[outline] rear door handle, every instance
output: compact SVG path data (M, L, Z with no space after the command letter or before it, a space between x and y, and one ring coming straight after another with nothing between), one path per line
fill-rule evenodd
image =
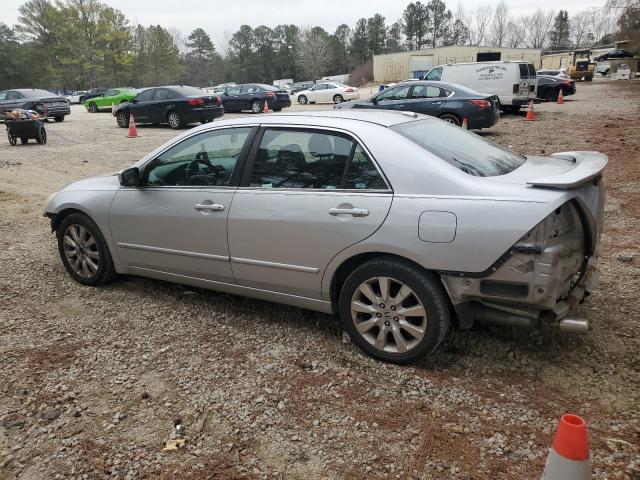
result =
M223 211L225 207L223 206L225 205L209 203L211 204L196 204L194 208L200 211L204 210L215 211Z
M366 209L360 208L331 208L329 211L330 214L334 216L341 215L350 215L356 217L361 217L368 216L370 212Z

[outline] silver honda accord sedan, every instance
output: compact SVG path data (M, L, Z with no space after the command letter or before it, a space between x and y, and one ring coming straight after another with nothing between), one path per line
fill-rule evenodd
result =
M566 332L584 333L590 328L586 320L570 318L569 310L586 296L596 280L596 249L602 225L604 194L601 174L609 159L598 152L564 152L545 157L519 155L433 117L405 112L347 110L239 118L199 126L167 142L126 170L70 183L52 196L45 211L56 234L62 262L73 280L89 286L103 285L117 274L138 275L247 296L340 315L346 331L360 348L377 359L399 363L413 361L434 351L451 325L467 330L476 321L535 327L550 326Z

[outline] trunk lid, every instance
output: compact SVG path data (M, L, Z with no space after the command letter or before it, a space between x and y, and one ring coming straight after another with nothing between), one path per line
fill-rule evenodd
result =
M588 151L557 152L548 157L529 156L524 164L509 174L499 177L499 181L525 185L531 188L542 188L566 191L571 194L581 205L582 209L588 216L587 220L595 243L597 235L601 232L604 210L605 193L601 175L608 162L608 157L600 152Z

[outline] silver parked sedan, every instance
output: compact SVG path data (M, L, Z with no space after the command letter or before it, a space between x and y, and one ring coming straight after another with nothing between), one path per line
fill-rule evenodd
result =
M53 195L45 210L57 235L60 257L71 277L85 285L102 285L118 274L140 275L338 314L356 345L376 358L399 363L412 361L432 352L443 339L450 325L469 329L475 320L527 326L549 325L565 331L586 332L587 321L568 318L569 309L585 297L595 277L595 255L603 217L604 192L601 177L608 157L596 152L566 152L544 157L521 156L440 120L416 113L349 110L239 118L200 126L174 138L124 171L74 182Z

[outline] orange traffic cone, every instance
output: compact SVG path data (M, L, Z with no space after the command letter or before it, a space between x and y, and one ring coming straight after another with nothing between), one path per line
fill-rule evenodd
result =
M264 104L263 113L269 113L270 111L268 104L268 102L265 98Z
M563 104L564 102L563 92L561 88L557 99L557 104Z
M535 119L535 114L533 105L534 103L532 99L530 102L528 111L525 118L525 121L534 121Z
M462 129L467 130L468 130L468 122L466 116L463 120L462 125Z
M542 476L542 480L588 480L592 479L589 455L589 450L586 425L584 420L579 416L571 414L566 414L561 417L551 450L547 458L545 469Z
M132 114L130 114L129 123L129 128L127 137L130 138L137 138L138 136L137 129L135 124L134 119Z

